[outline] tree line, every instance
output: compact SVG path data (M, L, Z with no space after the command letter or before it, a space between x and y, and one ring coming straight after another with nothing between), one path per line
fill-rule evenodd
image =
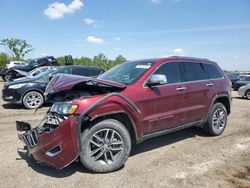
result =
M8 62L12 61L27 61L30 59L24 59L25 55L26 55L33 50L34 50L32 46L26 40L11 38L9 39L4 39L0 40L0 45L4 46L6 50L6 52L0 52L0 68L4 68ZM126 61L127 61L126 58L121 55L119 55L113 60L107 58L104 54L100 53L92 58L87 57L73 58L74 64L79 65L92 66L96 66L101 68L105 70L107 70L111 68L116 65L120 64ZM65 63L65 58L63 57L57 57L58 60L60 64L64 65Z

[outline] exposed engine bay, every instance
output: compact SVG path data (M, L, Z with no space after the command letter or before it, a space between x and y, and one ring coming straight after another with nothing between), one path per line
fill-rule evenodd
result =
M65 90L55 93L51 94L47 97L47 101L54 102L60 102L71 101L75 99L84 98L90 96L105 94L113 92L121 91L123 89L115 87L102 84L89 81L91 82L85 83L80 83L76 84L73 88L69 90Z

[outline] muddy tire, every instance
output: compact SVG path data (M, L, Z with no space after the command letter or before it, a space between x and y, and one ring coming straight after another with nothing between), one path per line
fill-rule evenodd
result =
M104 173L111 172L117 170L122 167L128 158L131 150L131 139L130 135L128 131L124 125L118 121L113 119L106 119L95 124L84 130L82 134L82 151L80 155L80 160L84 167L85 167L91 171L99 173Z
M222 103L214 103L212 107L209 112L207 123L204 126L204 130L209 134L213 136L216 136L221 135L226 127L227 123L227 111L225 107Z

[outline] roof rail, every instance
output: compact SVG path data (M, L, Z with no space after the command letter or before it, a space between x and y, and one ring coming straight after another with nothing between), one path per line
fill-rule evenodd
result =
M170 56L166 58L174 58L187 59L194 60L194 59L198 60L202 60L211 61L209 59L203 58L192 57L182 56Z

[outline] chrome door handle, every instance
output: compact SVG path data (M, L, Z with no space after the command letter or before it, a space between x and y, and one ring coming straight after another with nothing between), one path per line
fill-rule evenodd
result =
M209 87L213 86L213 83L210 83L206 84L207 87Z
M186 87L180 87L175 89L178 91L181 91L186 90Z

